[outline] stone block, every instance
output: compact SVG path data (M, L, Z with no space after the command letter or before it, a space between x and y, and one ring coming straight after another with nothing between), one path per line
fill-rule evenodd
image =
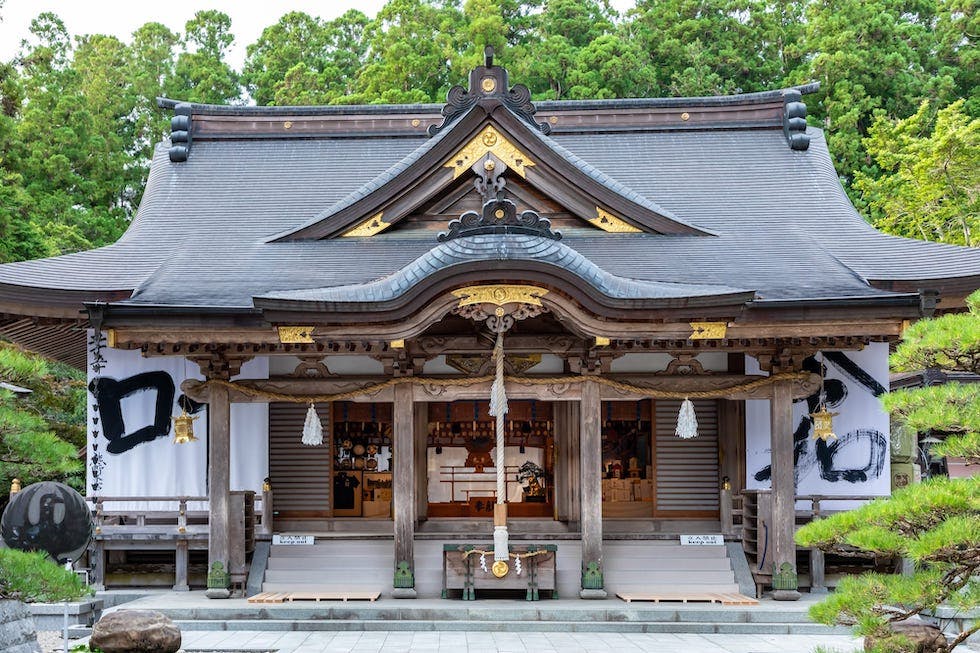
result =
M0 600L0 651L7 653L41 653L41 649L37 642L34 621L26 606L22 602L11 600Z

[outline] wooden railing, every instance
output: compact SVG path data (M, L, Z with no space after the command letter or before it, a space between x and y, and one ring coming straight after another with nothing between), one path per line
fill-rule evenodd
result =
M766 559L771 518L769 498L771 490L743 490L737 495L723 488L719 494L722 533L726 535L741 534L743 545L758 586L766 584L771 576ZM796 495L796 502L809 502L809 506L795 511L795 525L801 525L846 509L827 509L826 504L834 502L865 502L879 497L860 495ZM810 580L811 592L825 591L825 556L823 551L810 548Z
M170 549L175 551L175 590L188 590L188 561L190 549L208 549L209 498L205 496L117 496L95 495L86 499L92 506L95 528L95 534L90 559L93 575L93 585L98 589L105 589L106 550ZM232 520L230 537L231 547L229 564L233 582L243 582L247 569L247 556L254 548L256 534L272 535L272 491L268 488L258 498L251 492L232 491L232 505L241 517Z

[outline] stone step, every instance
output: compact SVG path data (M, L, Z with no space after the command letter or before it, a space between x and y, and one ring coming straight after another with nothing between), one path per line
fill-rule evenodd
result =
M175 620L176 625L183 631L265 631L270 632L309 631L485 631L508 632L599 632L642 633L800 635L849 635L851 630L841 627L834 628L812 623L759 622L747 623L719 622L614 621L545 621L429 620L345 619L314 621L302 620L242 619L238 620Z

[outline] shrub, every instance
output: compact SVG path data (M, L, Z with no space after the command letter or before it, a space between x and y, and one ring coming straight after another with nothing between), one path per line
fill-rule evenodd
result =
M0 599L13 599L25 602L54 602L75 600L92 593L76 574L59 566L53 562L42 552L26 552L0 547Z

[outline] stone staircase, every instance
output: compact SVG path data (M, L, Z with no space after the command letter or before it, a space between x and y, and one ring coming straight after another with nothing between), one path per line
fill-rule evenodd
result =
M831 628L809 622L804 604L787 605L770 602L757 606L722 606L706 604L627 604L617 599L599 601L563 600L528 603L522 600L479 600L472 602L436 599L404 600L384 599L375 603L327 603L245 604L241 601L212 601L182 608L173 604L147 605L132 604L125 607L158 609L172 618L183 631L454 631L547 632L599 632L640 633L840 635L849 633L847 628Z
M612 596L619 592L647 593L656 592L678 593L687 590L699 592L738 593L739 587L725 546L682 546L675 540L615 540L604 542L603 562L607 592ZM313 546L272 546L262 586L263 592L359 590L378 590L385 596L390 595L394 556L393 541L389 539L319 538ZM420 597L440 597L442 588L442 538L415 542L416 589ZM580 586L581 550L578 540L553 540L558 546L557 568L559 597L576 598ZM471 538L477 543L487 543L481 538ZM542 537L537 543L552 543Z

